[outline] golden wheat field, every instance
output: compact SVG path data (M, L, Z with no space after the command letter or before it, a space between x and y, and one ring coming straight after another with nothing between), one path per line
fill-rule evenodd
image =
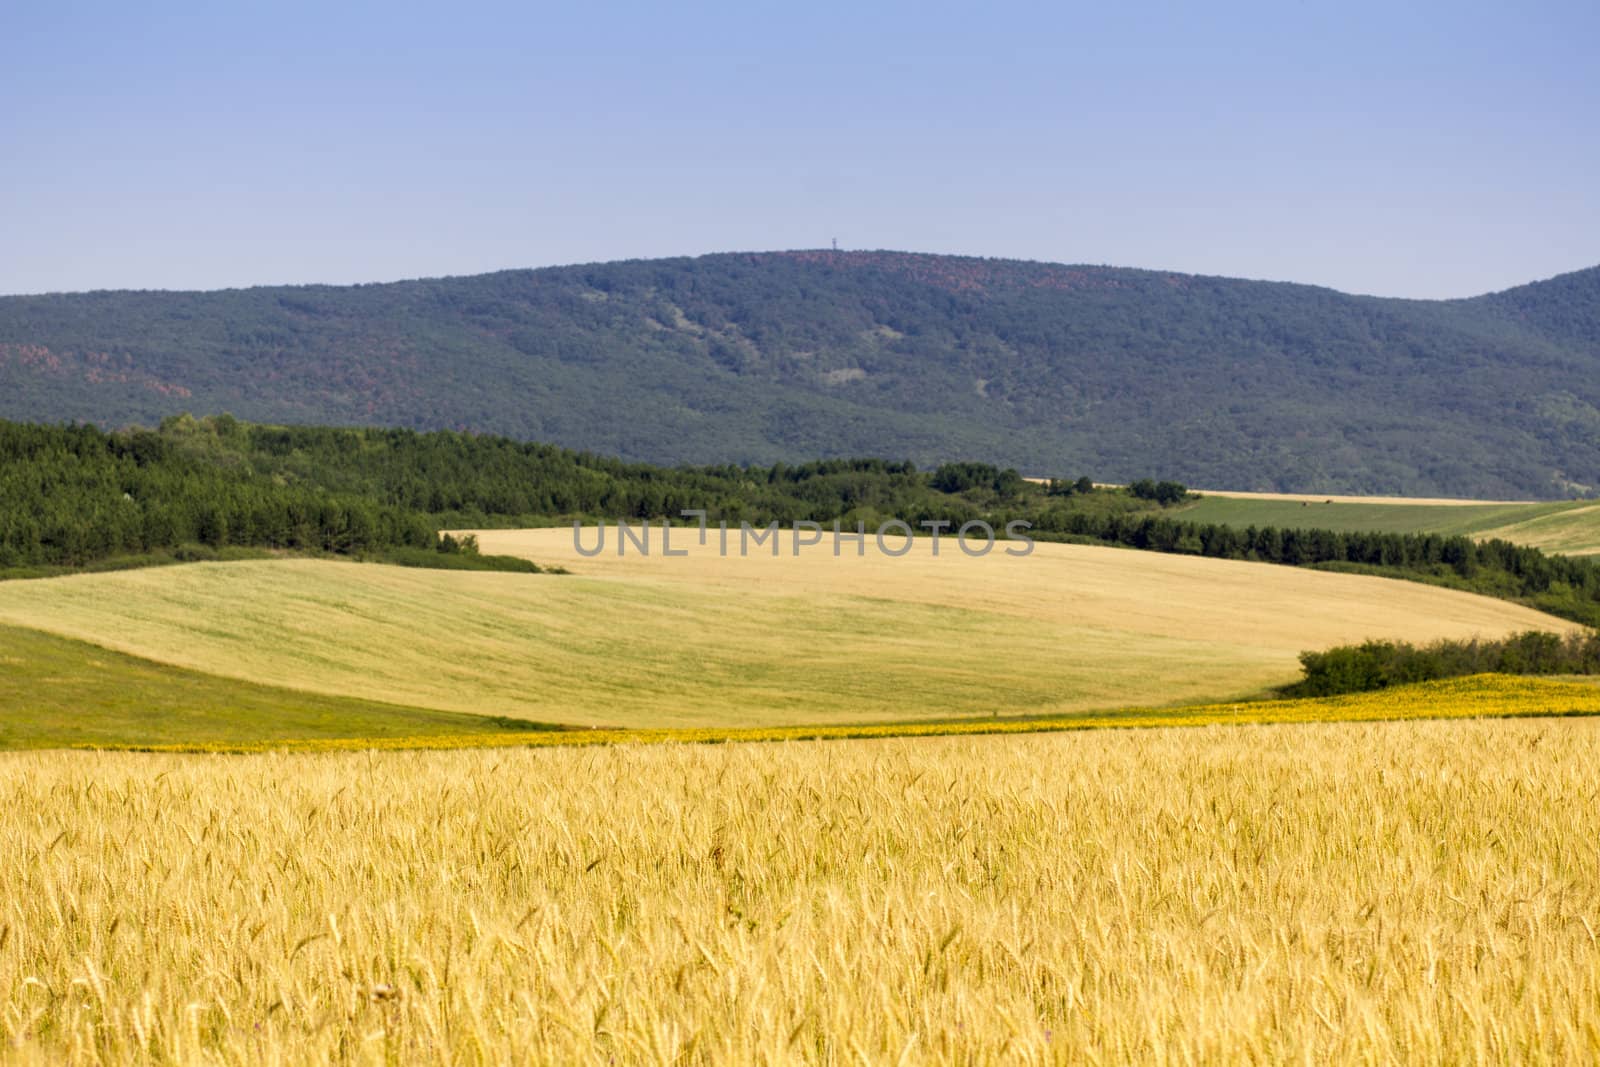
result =
M0 755L0 1039L11 1062L424 1063L1423 1063L1592 1062L1600 1053L1600 724L1589 719L1206 728L973 738L498 751L170 756L59 752Z

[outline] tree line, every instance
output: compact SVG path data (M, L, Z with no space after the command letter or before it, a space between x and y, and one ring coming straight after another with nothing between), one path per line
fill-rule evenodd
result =
M432 548L436 542L435 526L424 515L356 493L260 477L247 464L220 462L176 448L156 433L113 434L88 426L53 427L0 422L0 567L52 564L74 566L110 556L192 544L215 547L237 545L347 553L397 546Z
M225 417L171 417L156 428L108 432L89 425L50 426L0 421L0 569L48 565L73 567L121 555L234 546L353 554L453 546L436 535L443 528L543 525L567 519L677 519L685 509L706 509L712 521L866 521L875 528L879 517L967 521L1005 504L1027 512L1044 493L1012 470L967 463L924 474L908 461L840 459L765 467L721 466L664 468L498 437L453 432L252 425ZM1143 506L1131 497L1119 506Z
M1303 680L1283 690L1284 695L1313 697L1374 690L1393 686L1489 672L1534 675L1575 674L1600 675L1600 631L1562 635L1532 630L1496 640L1442 640L1422 647L1400 641L1373 641L1302 654Z

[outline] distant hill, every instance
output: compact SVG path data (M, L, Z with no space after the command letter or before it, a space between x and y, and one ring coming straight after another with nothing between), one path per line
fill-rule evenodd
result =
M230 412L248 420L474 429L660 463L769 462L868 454L928 463L960 457L1016 466L1031 474L1118 480L1150 474L1217 488L1424 495L1560 497L1600 492L1600 267L1466 301L1406 301L1346 295L1329 289L1148 271L882 252L800 251L613 263L353 287L272 287L212 292L117 292L0 298L0 418L150 423L175 412Z

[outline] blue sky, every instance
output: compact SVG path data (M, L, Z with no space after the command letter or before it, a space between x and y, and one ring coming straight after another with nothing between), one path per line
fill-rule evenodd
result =
M1279 3L562 5L0 4L0 292L369 281L587 261L828 244L1136 266L1306 282L1400 297L1465 296L1600 263L1600 4Z

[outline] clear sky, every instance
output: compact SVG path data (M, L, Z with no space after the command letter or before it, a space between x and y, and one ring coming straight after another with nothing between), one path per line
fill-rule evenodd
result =
M1350 2L1010 4L312 4L0 3L0 292L370 281L588 261L828 244L1119 265L1308 282L1389 296L1465 296L1600 263L1600 3L1354 3Z

